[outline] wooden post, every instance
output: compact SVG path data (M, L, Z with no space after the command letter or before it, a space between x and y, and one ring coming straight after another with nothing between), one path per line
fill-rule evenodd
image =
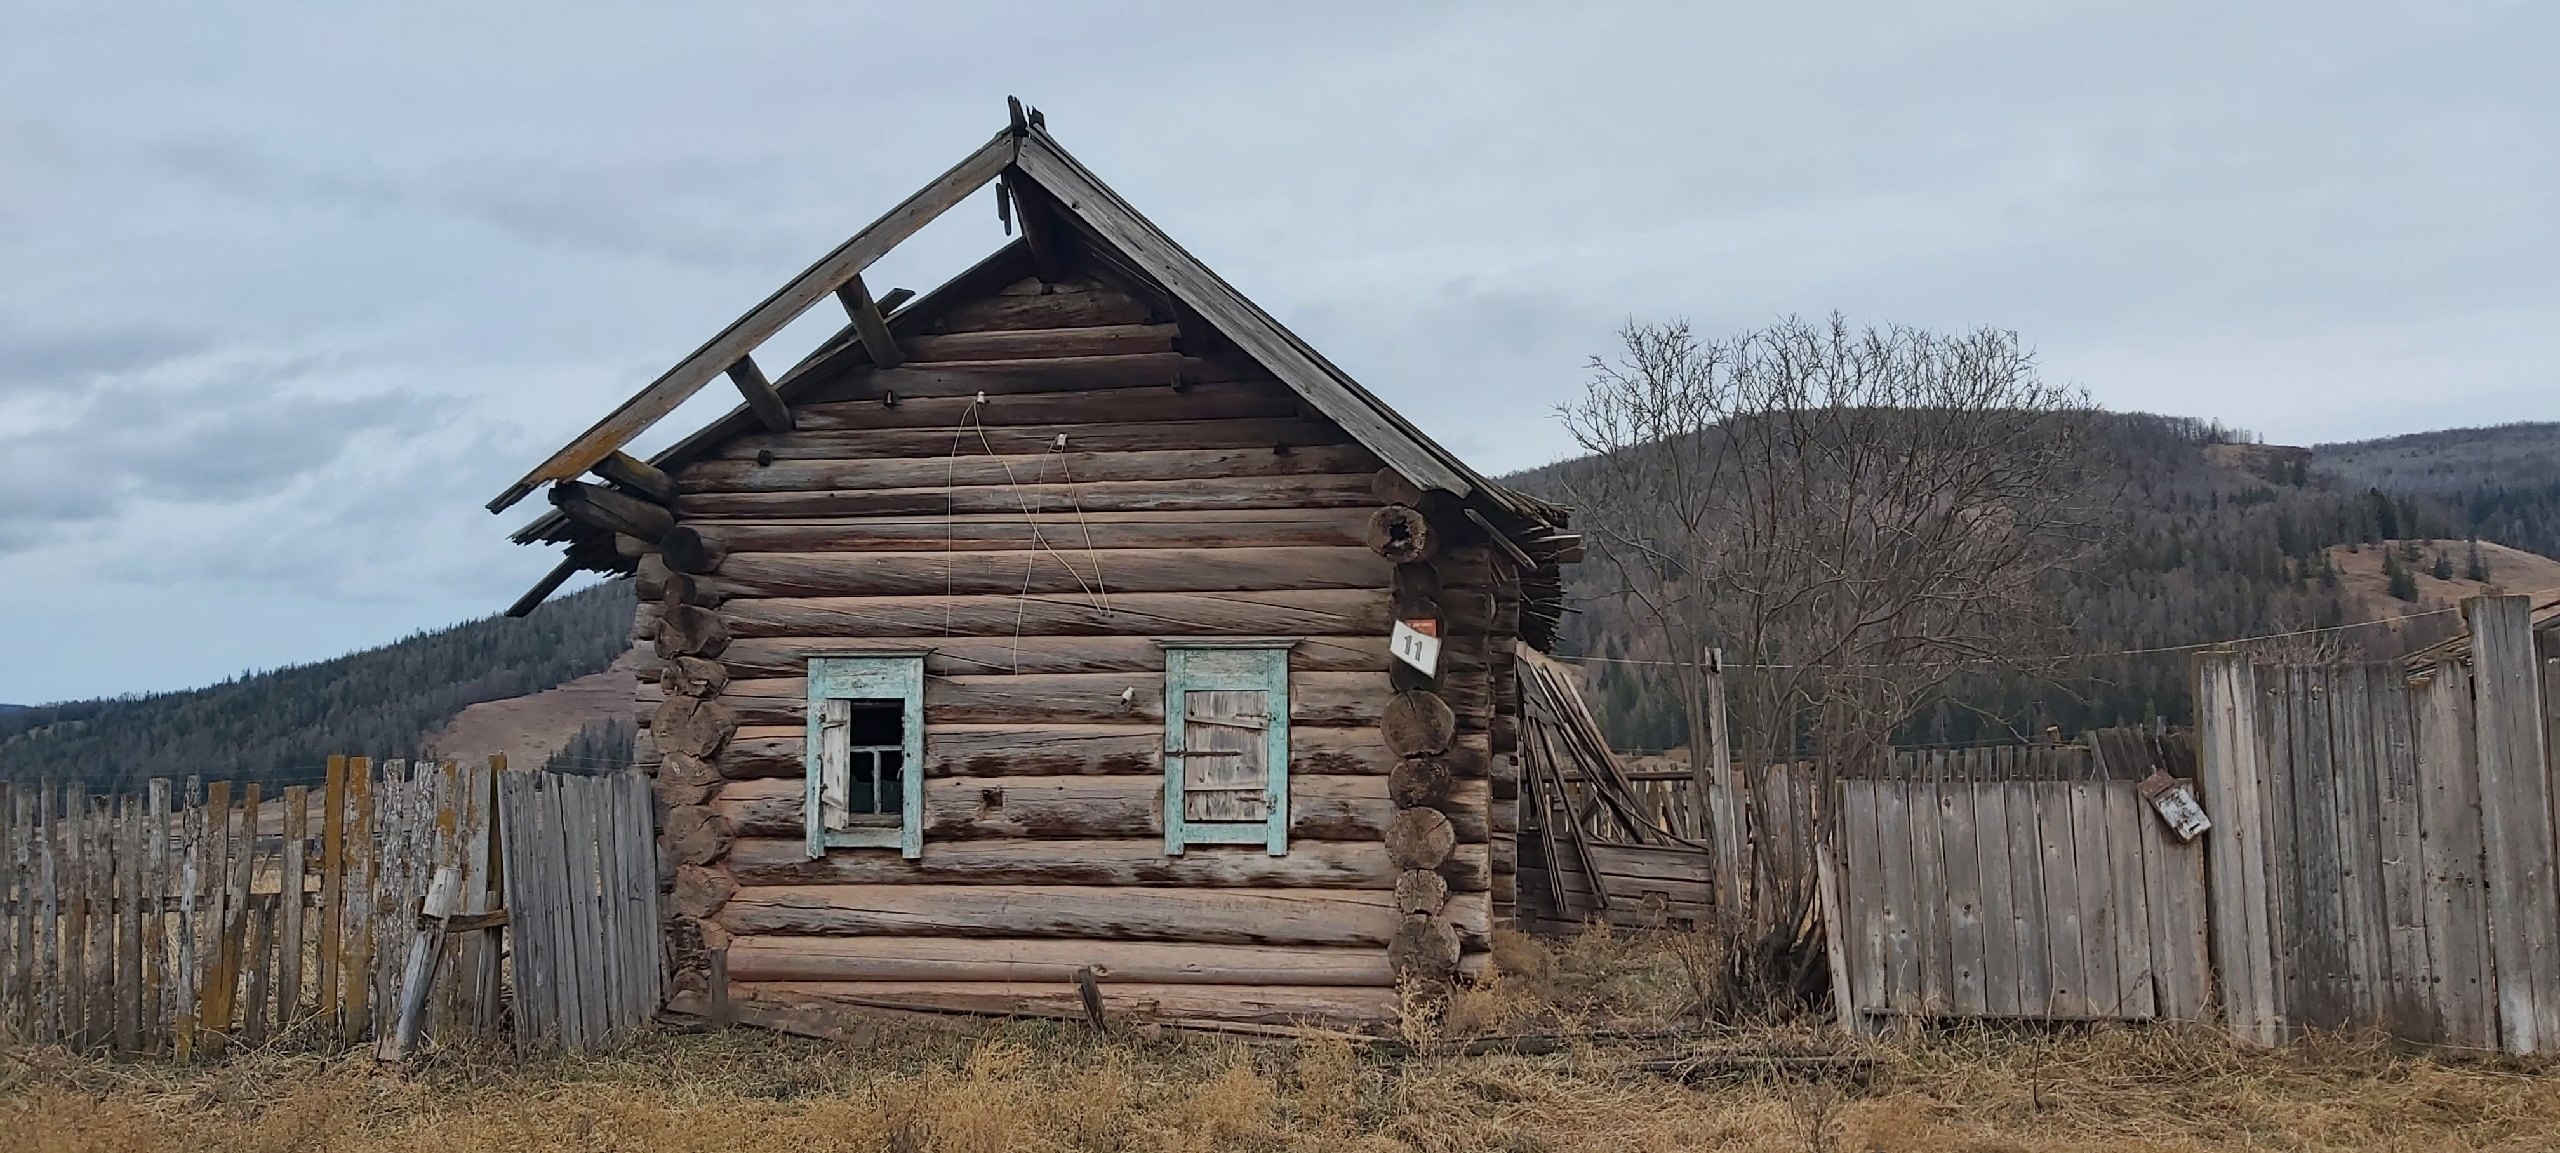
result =
M1719 917L1738 930L1742 925L1747 844L1743 822L1744 806L1731 765L1725 690L1720 650L1704 649L1698 671L1699 696L1693 712L1701 721L1692 730L1705 737L1705 748L1691 748L1693 777L1708 801L1717 861L1715 879Z
M324 1029L333 1040L343 1036L344 1022L340 1009L344 911L344 826L346 802L347 759L343 754L328 757L323 795L320 900L320 940L316 957L318 969L316 1010L324 1017Z
M291 785L284 792L283 834L278 912L281 944L278 969L276 1019L279 1032L291 1031L300 1015L302 982L306 850L308 834L308 787Z
M347 764L346 789L350 815L344 841L346 879L341 882L345 904L340 976L341 1040L351 1045L369 1030L371 958L371 913L377 856L373 839L373 764L369 757L349 757Z

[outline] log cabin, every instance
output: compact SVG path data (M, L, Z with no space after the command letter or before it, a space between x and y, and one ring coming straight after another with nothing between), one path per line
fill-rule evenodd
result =
M565 555L511 611L521 615L582 570L635 579L640 769L654 777L674 1009L774 1023L879 1007L984 1013L1129 1017L1226 1025L1312 1022L1366 1028L1484 968L1492 929L1512 915L1518 807L1516 645L1548 646L1561 612L1559 566L1581 555L1564 512L1475 473L1186 252L1059 146L1038 114L1015 104L1009 126L736 321L490 502L496 512L544 490L551 508L514 537ZM1007 241L936 289L874 293L863 273L892 246L991 184ZM631 440L720 376L741 396L729 413L644 461L625 450ZM776 330L821 305L845 316L835 335L779 373L755 358Z

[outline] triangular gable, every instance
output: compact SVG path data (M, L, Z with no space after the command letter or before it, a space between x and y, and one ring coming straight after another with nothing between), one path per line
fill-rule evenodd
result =
M1057 215L1092 255L1134 281L1129 287L1162 293L1180 312L1268 370L1314 409L1418 488L1455 497L1510 549L1509 534L1561 528L1563 511L1489 481L1449 453L1164 234L1053 140L1034 111L1025 117L1018 108L1013 124L756 306L491 501L491 511L502 511L545 484L573 481L619 457L620 449L715 379L745 363L750 381L762 377L749 358L766 339L832 295L844 298L855 322L772 383L774 394L788 401L803 382L870 359L858 329L867 320L895 328L894 319L872 310L861 272L932 220L1000 178L1024 216L1025 235L903 311L929 313L940 297L984 289L990 280L1044 264L1029 205ZM576 535L555 511L514 534L519 543L571 541L571 556L515 608L526 612L576 569L609 567L591 540L581 554ZM654 464L672 466L753 423L747 406L658 454ZM1552 571L1552 550L1542 547L1535 567Z

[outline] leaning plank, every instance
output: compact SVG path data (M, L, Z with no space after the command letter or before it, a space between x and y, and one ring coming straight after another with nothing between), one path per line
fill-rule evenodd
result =
M432 925L422 924L414 932L401 978L397 1011L393 1023L377 1045L376 1060L392 1063L404 1061L412 1054L423 1035L429 994L443 950L445 923L459 908L462 882L458 868L438 868L419 909L420 921L434 920Z

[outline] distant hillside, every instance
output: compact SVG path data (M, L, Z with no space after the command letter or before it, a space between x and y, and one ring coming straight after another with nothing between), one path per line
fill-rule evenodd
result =
M0 711L0 780L81 779L100 789L127 789L150 777L198 774L278 781L315 779L331 752L389 757L418 755L428 738L470 704L528 695L604 669L626 650L633 600L628 581L615 581L556 600L523 620L487 617L327 661L251 674L202 689Z
M2447 430L2315 447L2311 470L2348 488L2378 488L2392 493L2433 498L2452 508L2466 533L2548 556L2560 556L2560 423L2516 423L2480 428Z
M2403 615L2451 594L2450 584L2421 589L2417 602L2378 595L2380 542L2424 538L2426 562L2448 547L2458 567L2470 535L2560 556L2560 491L2481 488L2498 475L2522 479L2560 473L2560 426L2520 426L2439 433L2303 450L2248 444L2249 437L2206 422L2142 414L2103 414L2097 452L2114 474L2121 530L2112 549L2069 593L2080 659L2060 683L2031 684L1989 680L1958 687L1968 709L1943 708L1919 724L1914 740L1973 740L2058 725L2068 732L2161 718L2180 723L2189 717L2189 645ZM1644 666L1599 663L1592 674L1604 725L1627 748L1663 748L1685 739L1684 708L1666 675ZM1568 618L1562 648L1573 654L1633 660L1662 659L1660 637L1609 597L1610 572L1596 557L1570 573L1567 601L1580 610ZM2388 657L2438 638L2452 623L2442 616L2392 630L2362 629L2328 635L2327 644L2344 655ZM1568 503L1578 460L1505 478L1534 494ZM2518 570L2497 551L2489 548L2493 569ZM2359 564L2348 546L2367 550Z

